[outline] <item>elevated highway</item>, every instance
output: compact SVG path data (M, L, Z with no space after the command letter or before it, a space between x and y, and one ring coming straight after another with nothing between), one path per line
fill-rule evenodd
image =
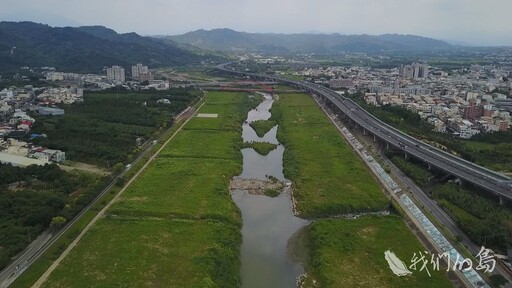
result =
M332 108L346 116L358 126L364 129L364 133L369 133L373 135L375 140L380 139L380 140L401 150L407 155L412 156L425 162L429 165L446 172L460 179L483 189L499 197L500 202L504 200L512 201L512 179L506 176L436 148L404 133L378 119L362 108L352 100L342 96L330 89L323 86L308 82L302 81L297 81L275 76L236 71L228 66L231 63L225 63L217 66L217 69L229 74L239 76L266 81L276 81L288 84L315 94L319 96L329 103Z

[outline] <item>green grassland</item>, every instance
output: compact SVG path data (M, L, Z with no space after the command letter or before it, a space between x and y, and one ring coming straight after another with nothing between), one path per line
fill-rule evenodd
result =
M414 254L425 250L398 216L386 216L384 217L367 217L354 220L345 220L337 219L316 221L309 227L309 246L312 259L309 268L309 276L306 281L306 287L310 287L313 280L317 281L316 287L452 287L446 275L446 268L442 268L441 272L430 269L431 277L425 271L411 270L412 276L399 277L393 274L384 256L384 252L388 250L393 251L408 267Z
M205 158L226 159L237 160L240 154L239 151L240 136L237 131L207 130L189 130L185 129L178 134L173 141L173 145L167 147L161 154L163 157L184 158Z
M259 120L257 121L251 122L249 125L253 128L256 133L258 137L262 137L276 125L277 125L277 122L272 120Z
M132 216L150 216L167 218L216 219L236 224L241 222L237 206L232 202L227 188L231 177L240 174L241 166L235 160L203 159L198 158L176 159L163 157L156 160L122 196L120 200L112 207L110 213L117 215ZM175 144L171 141L170 145Z
M195 221L151 219L120 219L106 218L97 223L85 236L80 243L54 272L43 287L210 287L215 283L221 287L235 287L238 283L238 245L241 240L238 230L235 226L209 221Z
M294 196L297 201L297 209L302 216L313 217L325 216L362 211L380 210L386 208L388 201L371 175L369 170L353 151L333 125L329 121L312 98L305 94L283 94L272 108L272 118L279 123L278 140L286 146L284 157L284 172L286 177L294 182Z
M250 98L242 93L208 93L205 104L198 113L218 113L220 118L192 118L155 160L107 212L107 217L100 220L63 261L45 283L45 287L91 287L124 287L128 286L145 287L236 287L240 286L239 273L239 254L241 218L239 210L231 199L228 187L230 178L241 173L242 159L239 149L241 142L241 124L249 111L259 103L258 99Z

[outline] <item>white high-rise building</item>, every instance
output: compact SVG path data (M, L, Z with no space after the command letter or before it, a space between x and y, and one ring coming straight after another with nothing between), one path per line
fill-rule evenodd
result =
M115 84L121 84L125 82L125 71L123 67L118 66L114 65L115 66L109 67L107 69L107 81L111 82Z
M141 76L149 74L148 66L145 66L140 63L137 64L131 67L132 69L132 78L135 80L141 80Z

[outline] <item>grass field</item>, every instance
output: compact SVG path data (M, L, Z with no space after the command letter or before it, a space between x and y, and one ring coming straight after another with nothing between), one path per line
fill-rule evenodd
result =
M231 199L228 187L230 178L241 173L242 159L239 149L241 142L241 125L249 110L259 103L257 99L250 99L241 93L210 93L200 113L218 113L220 118L193 118L184 128L164 149L156 159L107 212L107 217L100 220L84 237L47 280L44 287L128 287L238 287L240 283L239 276L239 247L241 240L240 228L241 224L240 212Z
M238 159L239 155L240 141L240 134L236 131L208 130L187 130L185 129L178 134L173 141L173 145L167 147L162 152L162 156L168 157L189 158L204 158L227 159L233 160Z
M179 159L162 157L156 160L136 182L123 194L121 198L111 209L110 213L118 215L131 216L148 216L168 218L217 219L235 224L241 222L238 208L231 200L228 188L230 178L241 173L241 167L236 161L226 160L193 158Z
M277 120L279 125L278 136L280 142L284 144L286 148L284 156L284 172L286 177L294 182L294 196L297 201L297 207L300 214L307 217L317 217L362 211L380 210L386 208L388 201L371 175L369 170L352 150L333 125L329 121L312 98L305 94L283 94L274 104L272 111L272 119Z
M421 271L409 269L413 274L409 276L399 277L393 274L384 256L384 252L388 250L393 252L409 267L413 255L425 250L398 216L386 216L384 217L367 217L354 220L320 220L313 223L308 230L310 251L312 259L309 268L310 274L306 283L311 284L314 279L318 282L315 287L446 287L452 287L445 273L446 268L433 272L430 265L431 278L425 270Z
M235 287L238 283L238 246L241 240L238 229L234 226L216 222L151 219L124 219L106 218L97 223L86 235L79 244L54 272L43 287L211 287L214 282L221 287Z

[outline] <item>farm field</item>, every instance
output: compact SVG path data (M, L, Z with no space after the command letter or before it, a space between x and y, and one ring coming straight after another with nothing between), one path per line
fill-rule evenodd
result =
M316 103L308 94L283 94L274 104L272 111L272 119L279 123L278 140L286 146L284 157L284 170L285 176L293 181L293 191L299 213L305 217L318 217L357 212L381 210L387 207L388 201L378 185L371 175L370 171L345 141L336 129L328 120Z
M106 216L94 226L48 278L43 287L90 287L91 283L97 287L142 286L171 287L238 287L240 283L239 274L239 254L241 217L238 209L231 199L228 186L231 177L240 174L242 157L239 151L241 143L241 124L248 111L257 105L259 100L247 97L241 93L210 92L199 113L219 113L219 118L192 118L160 154L107 212ZM205 133L211 133L212 137L204 137ZM77 273L81 276L70 276Z
M441 268L440 271L433 271L432 266L428 265L431 276L424 270L420 271L419 264L416 270L409 268L412 274L408 276L399 277L392 272L385 258L384 252L388 250L392 252L409 267L414 254L425 250L416 238L399 217L391 215L380 217L366 217L353 220L336 219L330 220L320 220L313 223L309 228L308 235L312 260L310 264L310 274L306 283L312 283L313 279L317 281L317 287L453 287L446 274L446 267Z

